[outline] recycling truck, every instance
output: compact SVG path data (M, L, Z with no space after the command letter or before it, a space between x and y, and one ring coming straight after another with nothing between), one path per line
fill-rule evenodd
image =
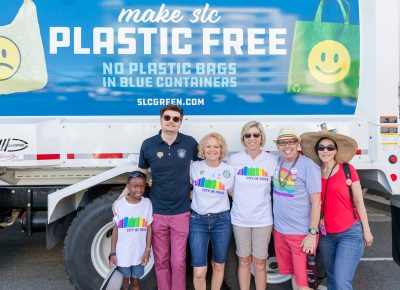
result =
M391 202L393 259L400 263L399 75L400 4L398 0L273 0L265 1L119 0L10 0L1 2L0 19L0 197L1 227L9 226L20 219L28 236L39 230L45 230L48 249L64 242L64 261L68 277L77 289L97 289L107 273L112 229L112 204L124 187L128 172L136 169L141 142L159 131L159 109L166 104L177 104L185 110L181 131L198 139L212 131L220 132L227 140L230 152L241 151L240 128L249 120L258 120L264 127L267 138L264 150L278 153L273 141L281 127L291 127L298 132L329 130L352 136L358 143L358 150L351 163L356 167L365 190L387 197ZM238 288L234 250L230 249L225 282L232 290ZM142 278L143 289L155 289L154 263L151 259ZM280 277L272 254L267 262L268 283L282 282L286 277Z

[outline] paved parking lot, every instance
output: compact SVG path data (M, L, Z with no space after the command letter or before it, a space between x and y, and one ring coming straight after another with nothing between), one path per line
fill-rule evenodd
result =
M0 289L8 290L13 289L17 290L22 289L61 289L70 290L74 289L67 278L64 270L62 254L62 245L47 251L45 247L45 233L34 233L32 237L28 238L20 229L19 224L12 227L0 230L0 245L1 277ZM391 259L391 228L390 217L386 214L374 210L370 208L369 213L370 220L375 242L372 248L366 250L361 263L357 271L354 283L354 289L358 290L399 289L400 281L400 268ZM282 289L290 289L291 287L287 285L272 285L268 287L269 290Z

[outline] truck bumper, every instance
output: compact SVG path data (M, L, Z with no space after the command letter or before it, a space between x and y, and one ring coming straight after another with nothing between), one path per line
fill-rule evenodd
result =
M394 261L400 266L400 207L395 206L391 205L392 226L392 253Z

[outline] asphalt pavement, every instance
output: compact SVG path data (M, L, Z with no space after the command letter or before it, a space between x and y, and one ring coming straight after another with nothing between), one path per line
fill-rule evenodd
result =
M37 289L45 290L49 289L66 290L74 289L67 277L65 273L63 264L62 247L61 245L48 251L45 247L45 233L33 233L32 237L27 237L25 233L21 231L19 223L14 226L0 230L0 267L1 271L0 288L6 290L12 289L16 290ZM367 249L357 270L354 282L354 290L400 289L400 268L393 261L391 255L391 219L388 212L383 211L379 209L369 208L368 211L372 230L374 237L374 243L373 247ZM290 282L283 285L269 285L268 290L290 289ZM327 288L321 287L321 290Z

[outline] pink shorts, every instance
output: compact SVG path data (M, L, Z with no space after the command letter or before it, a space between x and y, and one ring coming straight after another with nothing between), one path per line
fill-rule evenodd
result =
M295 276L296 284L300 287L304 287L308 286L307 271L307 254L302 251L301 244L306 235L288 234L283 234L278 232L275 230L273 231L274 237L275 251L280 274L285 275L291 274Z

